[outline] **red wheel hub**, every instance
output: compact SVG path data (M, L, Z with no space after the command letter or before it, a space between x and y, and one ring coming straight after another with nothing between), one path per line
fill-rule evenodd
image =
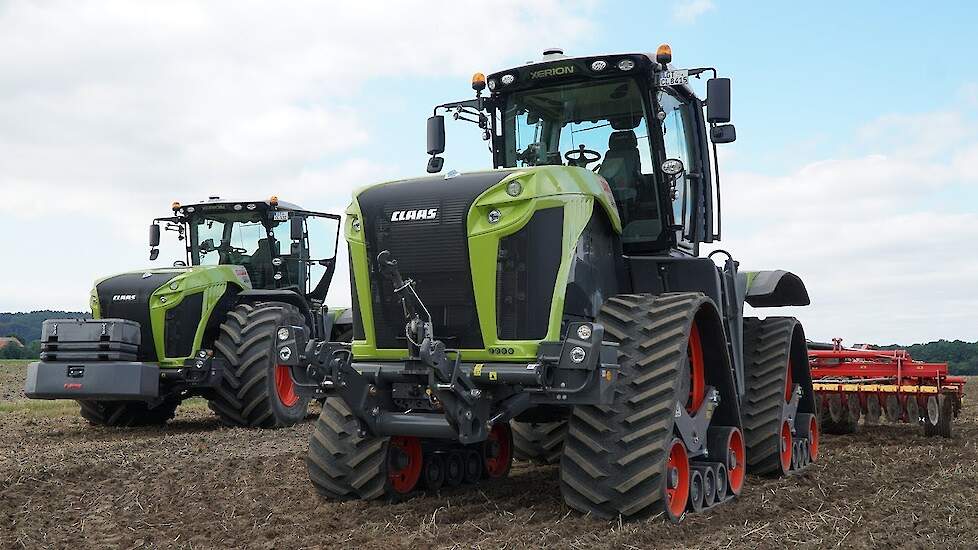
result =
M793 365L790 359L787 368L786 380L785 387L785 402L790 402L792 396L793 390L793 380L792 375Z
M299 399L295 392L295 385L292 379L288 366L284 365L277 365L275 368L275 383L276 393L281 403L287 407L291 407L297 404Z
M422 451L420 440L416 437L397 436L389 438L388 447L388 479L391 487L397 494L406 494L411 492L417 484L422 472Z
M665 508L671 519L675 521L681 517L687 505L689 499L690 477L690 467L686 449L681 440L676 438L671 443L665 471Z
M809 425L809 453L812 461L817 459L819 447L819 424L816 416L812 415Z
M740 493L744 483L746 468L746 453L742 432L738 429L734 429L731 433L728 444L728 461L727 468L728 480L731 490L735 495Z
M503 477L508 474L511 465L512 457L512 450L510 429L508 424L496 424L490 432L484 447L485 470L489 478L498 478Z
M781 444L780 457L782 469L783 472L788 472L791 466L792 452L792 436L789 423L786 420L782 425L780 439Z
M691 327L687 349L688 360L690 371L690 392L686 407L688 412L693 415L702 404L705 397L705 364L701 338L697 323L694 321Z

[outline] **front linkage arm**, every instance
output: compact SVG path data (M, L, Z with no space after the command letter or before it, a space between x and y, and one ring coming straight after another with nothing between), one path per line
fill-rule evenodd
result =
M414 289L414 281L401 277L395 260L385 250L377 259L391 280L404 308L409 346L409 358L396 362L355 361L348 343L309 341L302 326L280 327L279 362L289 366L300 390L320 399L334 393L342 398L360 421L362 432L379 436L402 435L456 440L464 444L484 442L495 424L508 421L534 405L611 404L614 394L613 387L618 375L617 345L603 341L604 327L597 323L569 322L567 336L563 341L541 343L536 361L529 363L470 363L464 361L461 352L449 349L435 337L430 316ZM394 385L424 385L429 407L421 411L396 405ZM421 319L418 308L425 313L427 319Z

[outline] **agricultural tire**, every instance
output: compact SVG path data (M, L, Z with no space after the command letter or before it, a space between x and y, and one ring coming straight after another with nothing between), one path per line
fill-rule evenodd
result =
M341 398L329 397L325 402L310 439L306 460L307 471L314 487L320 495L330 500L377 499L386 496L397 496L388 477L389 462L387 458L390 438L384 437L360 436L358 423L351 410ZM415 484L421 473L419 467Z
M180 404L180 399L167 399L151 408L148 403L140 401L114 401L92 400L79 400L80 413L91 425L114 427L161 426L174 417L176 408Z
M514 420L510 422L515 450L515 458L544 465L557 464L560 460L562 447L567 429L567 420L552 422L540 423L520 422Z
M744 344L743 348L746 392L742 406L743 426L747 458L748 472L763 475L778 475L786 473L781 461L781 444L782 412L786 402L788 368L792 369L792 383L801 384L805 395L813 396L810 376L807 372L807 350L792 350L795 331L800 324L796 319L788 317L771 317L766 319L744 318ZM814 413L814 396L809 411L800 405L797 413Z
M277 302L265 302L256 304L239 304L228 313L225 322L220 325L220 334L214 345L218 354L226 360L228 365L219 386L212 394L208 404L223 423L229 426L260 428L279 428L294 425L305 417L310 399L297 395L287 367L278 365L275 342L277 328L284 325L305 326L304 317L294 305Z
M619 374L613 404L600 406L576 405L569 419L560 464L560 481L563 498L571 508L601 518L638 518L663 509L674 522L683 515L670 510L667 494L667 468L674 446L674 410L682 392L688 367L687 348L692 324L698 309L711 302L700 293L672 293L653 296L640 294L613 296L602 305L597 321L605 327L605 340L618 343ZM685 507L688 501L688 484L681 501L672 502L672 508ZM684 472L691 470L687 461Z

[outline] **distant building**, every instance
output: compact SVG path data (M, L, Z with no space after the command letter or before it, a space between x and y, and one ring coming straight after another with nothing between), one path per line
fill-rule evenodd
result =
M0 350L9 345L16 346L22 348L24 347L20 341L13 337L0 337Z

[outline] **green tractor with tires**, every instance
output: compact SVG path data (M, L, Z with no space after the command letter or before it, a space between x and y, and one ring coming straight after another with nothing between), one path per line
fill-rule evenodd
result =
M559 465L561 493L569 507L602 518L638 518L661 512L672 520L727 502L742 491L747 471L776 477L803 471L818 455L818 423L802 325L793 317L743 318L745 302L757 308L809 304L802 279L786 271L743 272L730 253L718 250L704 257L699 249L720 239L719 188L715 145L736 139L730 120L730 82L710 68L671 68L671 50L664 44L656 53L568 57L552 49L539 61L473 79L476 98L437 106L428 123L428 173L440 173L445 142L444 114L478 124L491 148L494 169L394 181L360 189L349 206L344 229L350 252L353 311L353 343L325 342L309 336L302 326L284 326L280 349L298 375L321 380L315 395L327 398L310 442L307 464L313 486L327 499L399 499L419 491L507 476L513 456ZM698 98L688 82L709 72L706 100Z
M306 416L310 397L300 395L288 368L281 364L276 343L278 326L285 324L299 326L320 338L342 341L350 339L350 311L328 310L324 302L334 271L340 216L306 210L273 197L257 201L225 201L216 196L198 204L172 204L172 216L156 219L150 227L150 260L158 259L162 225L175 233L185 256L170 267L146 269L107 277L96 281L89 300L93 319L55 319L43 323L41 361L30 365L24 392L32 399L77 399L83 417L95 425L122 426L161 424L172 418L179 403L190 396L203 396L224 425L273 428L293 425Z

